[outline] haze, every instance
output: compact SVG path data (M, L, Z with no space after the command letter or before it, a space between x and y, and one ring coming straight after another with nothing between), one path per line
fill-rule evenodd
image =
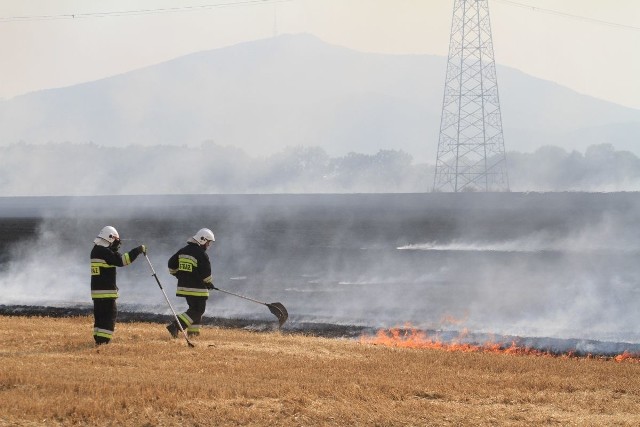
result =
M311 33L330 43L368 52L447 55L453 1L442 0L321 0L303 0L248 2L181 1L179 7L170 0L115 0L107 3L95 0L73 0L46 2L32 1L0 2L0 48L3 52L1 96L7 98L35 90L71 85L106 77L168 60L186 54L287 33ZM640 56L632 54L640 43L640 3L634 0L618 0L611 2L596 0L517 0L491 0L490 7L496 57L498 63L571 88L579 92L634 108L640 108Z

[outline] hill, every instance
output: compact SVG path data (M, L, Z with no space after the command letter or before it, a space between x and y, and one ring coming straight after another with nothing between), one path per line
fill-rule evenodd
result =
M4 145L24 141L28 143L64 142L81 143L91 142L106 146L149 145L198 145L206 140L242 149L251 155L270 155L288 146L323 147L332 157L354 152L373 154L382 149L404 150L419 161L435 162L446 62L444 57L425 55L388 55L359 52L328 44L312 36L301 34L281 36L193 54L120 75L74 86L35 92L0 102L0 143ZM636 144L640 129L640 111L581 95L559 85L532 77L511 68L497 67L507 150L528 151L551 144L567 149L583 150L592 144L611 143L618 149L628 149L640 154Z

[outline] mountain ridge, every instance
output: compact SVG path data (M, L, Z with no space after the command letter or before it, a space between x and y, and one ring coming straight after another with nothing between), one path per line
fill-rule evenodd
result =
M66 87L33 92L0 102L0 141L4 145L22 141L30 143L64 142L91 143L108 146L145 145L196 145L206 140L243 149L253 155L269 155L288 146L320 146L333 156L352 152L374 153L382 149L403 150L419 161L435 162L447 58L433 55L393 55L361 52L329 44L311 35L299 34L279 36L190 54L121 74ZM580 94L558 84L533 77L515 69L497 66L506 150L531 151L543 145L556 145L569 150L580 150L597 143L611 143L618 148L640 153L635 147L640 129L640 111ZM588 128L599 128L600 132L589 132Z

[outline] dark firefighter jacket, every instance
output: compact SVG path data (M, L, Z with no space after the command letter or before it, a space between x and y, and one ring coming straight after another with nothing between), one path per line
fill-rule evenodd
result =
M168 262L169 273L178 278L176 295L184 297L188 296L207 297L209 296L208 288L212 287L213 281L211 271L211 266L209 258L204 248L197 244L189 242L186 246L182 248L171 257Z
M106 247L94 245L90 255L91 259L91 289L92 299L108 298L113 299L118 298L118 289L116 285L116 267L126 266L132 263L142 251L139 246L122 255Z

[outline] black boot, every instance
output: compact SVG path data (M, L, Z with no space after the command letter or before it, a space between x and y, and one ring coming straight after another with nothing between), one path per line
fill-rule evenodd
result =
M170 323L172 324L167 325L166 329L167 329L170 334L171 334L172 338L178 338L178 327L176 323L174 322Z

